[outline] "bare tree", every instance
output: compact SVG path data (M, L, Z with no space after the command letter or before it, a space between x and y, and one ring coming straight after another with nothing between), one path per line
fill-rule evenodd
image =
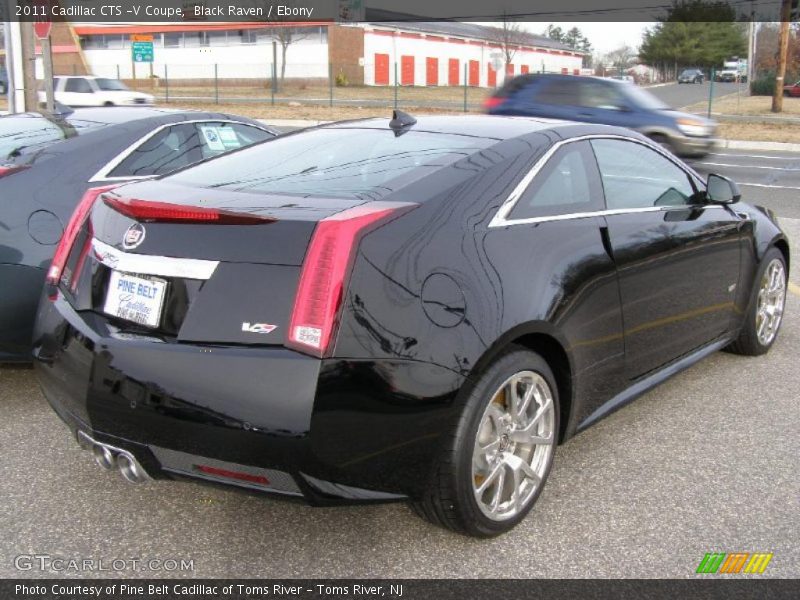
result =
M278 26L274 31L275 38L281 48L281 55L280 78L282 83L284 81L286 68L286 58L288 49L292 44L307 38L309 34L307 28L303 28L299 26L292 26Z
M281 84L285 78L287 59L287 53L290 46L295 43L304 40L310 36L310 30L302 22L292 21L290 17L272 18L277 24L271 29L271 33L274 39L280 47L280 79ZM270 0L251 0L254 4L262 7L262 11L264 15L269 13ZM298 5L297 0L283 0L282 5L289 7L294 7Z
M604 62L609 63L621 74L632 65L637 55L635 51L629 46L623 45L618 48L607 53Z
M490 39L501 46L501 49L506 66L511 64L520 46L526 43L528 33L523 30L518 22L512 22L505 18L502 23L502 27L493 27L490 35Z

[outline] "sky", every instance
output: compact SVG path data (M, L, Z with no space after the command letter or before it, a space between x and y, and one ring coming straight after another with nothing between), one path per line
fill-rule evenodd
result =
M554 22L553 26L559 26L565 31L577 26L591 42L594 52L603 54L627 44L635 50L639 47L644 30L655 23L633 22ZM540 23L524 23L523 26L532 33L541 34L549 23Z

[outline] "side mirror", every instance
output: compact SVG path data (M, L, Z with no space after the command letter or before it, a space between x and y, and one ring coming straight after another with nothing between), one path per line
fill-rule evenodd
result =
M732 204L741 200L741 193L736 183L729 179L723 176L715 174L709 174L707 181L707 189L706 194L707 200L714 203L727 204Z

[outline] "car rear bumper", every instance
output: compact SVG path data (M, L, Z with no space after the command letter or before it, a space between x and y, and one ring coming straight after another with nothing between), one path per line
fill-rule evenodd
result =
M41 305L35 336L36 373L48 402L77 437L79 431L99 442L131 453L153 479L189 477L264 491L303 496L312 504L393 500L421 494L442 435L453 418L453 400L462 379L446 369L409 360L387 361L377 365L369 361L319 360L279 347L211 346L167 343L102 335L91 324L91 315L78 314L61 297ZM219 471L251 474L247 481L215 476ZM425 388L425 397L413 391Z

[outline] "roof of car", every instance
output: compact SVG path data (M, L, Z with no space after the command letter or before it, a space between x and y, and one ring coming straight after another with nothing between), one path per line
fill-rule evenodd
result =
M78 120L99 122L109 124L123 123L138 120L184 114L195 114L199 116L207 114L189 110L155 107L137 106L135 107L107 107L77 108L71 113L66 116L66 120Z
M220 113L182 109L136 106L138 107L108 107L78 108L66 114L59 114L49 115L45 112L41 111L4 115L0 115L1 119L47 119L53 121L60 121L75 124L82 123L84 127L90 124L98 126L113 125L138 122L150 119L162 119L164 123L197 120L234 120L253 124L276 133L274 129L266 125L256 123L247 118Z
M461 135L467 135L498 139L508 139L538 130L551 129L555 126L566 122L554 119L540 118L481 115L454 115L450 116L423 116L415 117L418 121L408 130ZM321 128L335 128L388 129L390 116L386 118L377 118L336 122L321 126Z
M553 132L557 138L563 139L577 136L597 134L626 135L632 137L640 137L637 133L624 128L554 119L512 116L486 115L454 115L452 116L419 116L416 123L408 128L408 131L419 131L459 135L467 135L492 139L500 141L514 138L537 132ZM335 129L389 129L389 119L374 118L333 123L321 126L318 128Z

